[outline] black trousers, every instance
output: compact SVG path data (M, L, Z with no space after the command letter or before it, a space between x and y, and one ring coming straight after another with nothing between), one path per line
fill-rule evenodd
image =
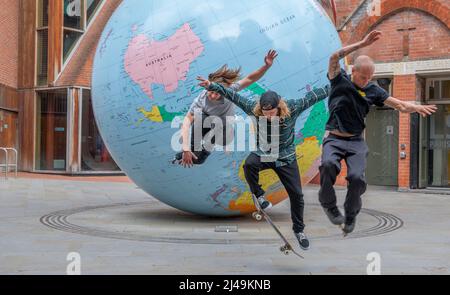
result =
M208 134L212 136L210 141L212 145L216 144L216 135L212 134L214 128L214 124L211 128L205 126L205 121L209 116L203 113L200 119L202 125L199 129L201 136L199 135L196 136L196 129L194 124L192 125L191 130L191 150L197 158L192 161L196 165L200 165L204 163L210 155L213 148L213 146L205 147L202 142ZM223 146L227 145L229 140L231 142L234 138L234 130L232 126L227 126L223 123L222 142ZM184 152L176 153L176 159L181 160ZM228 138L226 137L229 133Z
M319 193L319 201L323 207L329 209L337 206L336 195L334 188L337 176L341 170L341 161L345 160L348 170L347 176L348 188L344 208L347 217L356 217L359 213L362 207L362 201L361 196L365 193L367 186L365 175L365 171L367 163L368 149L367 145L361 136L349 138L340 137L335 135L331 135L323 141L322 163L319 169L321 186Z
M265 192L259 183L259 173L264 170L271 169L277 174L288 193L291 207L291 216L293 224L293 229L295 233L303 232L305 227L303 218L304 214L304 202L302 190L300 174L297 161L295 161L289 165L277 167L274 162L261 162L261 158L257 155L252 153L246 160L244 167L245 176L252 192L256 197L260 197L265 194Z

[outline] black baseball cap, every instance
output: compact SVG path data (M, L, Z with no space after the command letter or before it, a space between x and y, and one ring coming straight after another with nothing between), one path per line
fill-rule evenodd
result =
M261 96L260 103L262 110L269 111L273 109L278 108L281 98L276 92L272 91L267 91Z

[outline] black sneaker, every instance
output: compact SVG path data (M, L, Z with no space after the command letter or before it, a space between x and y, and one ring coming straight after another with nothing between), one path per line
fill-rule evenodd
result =
M271 208L272 208L272 203L266 200L266 199L263 194L263 196L261 196L257 198L259 205L260 206L262 210L267 210Z
M345 234L349 234L353 232L355 228L356 222L356 218L354 217L346 217L345 224L343 230Z
M200 152L194 152L194 153L197 157L196 161L194 158L194 164L197 165L201 165L205 163L207 159L211 154L211 153L204 149Z
M331 222L332 223L335 225L341 225L345 223L345 217L341 214L340 210L336 207L329 209L324 208L324 211Z
M309 240L303 232L299 232L301 233L295 233L295 235L299 243L301 249L307 251L305 250L309 250L310 246Z

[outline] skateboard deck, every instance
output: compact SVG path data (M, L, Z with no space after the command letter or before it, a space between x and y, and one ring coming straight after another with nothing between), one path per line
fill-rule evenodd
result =
M271 219L269 215L261 208L258 202L256 197L252 194L253 201L257 210L257 211L252 214L253 218L257 220L257 221L261 221L264 218L267 222L275 231L281 239L284 244L285 245L280 247L280 251L287 255L291 252L297 256L303 259L304 259L304 257L294 250L294 249L290 243Z

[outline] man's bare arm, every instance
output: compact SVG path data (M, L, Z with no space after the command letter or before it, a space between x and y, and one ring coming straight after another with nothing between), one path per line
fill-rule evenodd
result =
M189 112L184 119L181 132L182 136L182 143L183 151L190 151L190 142L189 137L190 133L190 129L194 121L194 115Z
M437 109L436 105L417 105L409 102L405 102L400 100L393 97L389 97L384 103L388 106L399 111L403 113L417 113L424 117L429 116L436 112L438 110Z
M340 64L340 60L357 50L365 47L369 46L381 38L382 33L379 31L373 31L367 35L362 41L358 42L343 48L333 54L330 58L328 75L330 80L331 80L338 76L341 70Z
M252 84L256 82L261 79L272 66L275 59L277 58L278 54L275 50L270 50L267 54L264 59L264 65L260 68L247 76L240 81L239 82L241 89L244 89L248 87Z

